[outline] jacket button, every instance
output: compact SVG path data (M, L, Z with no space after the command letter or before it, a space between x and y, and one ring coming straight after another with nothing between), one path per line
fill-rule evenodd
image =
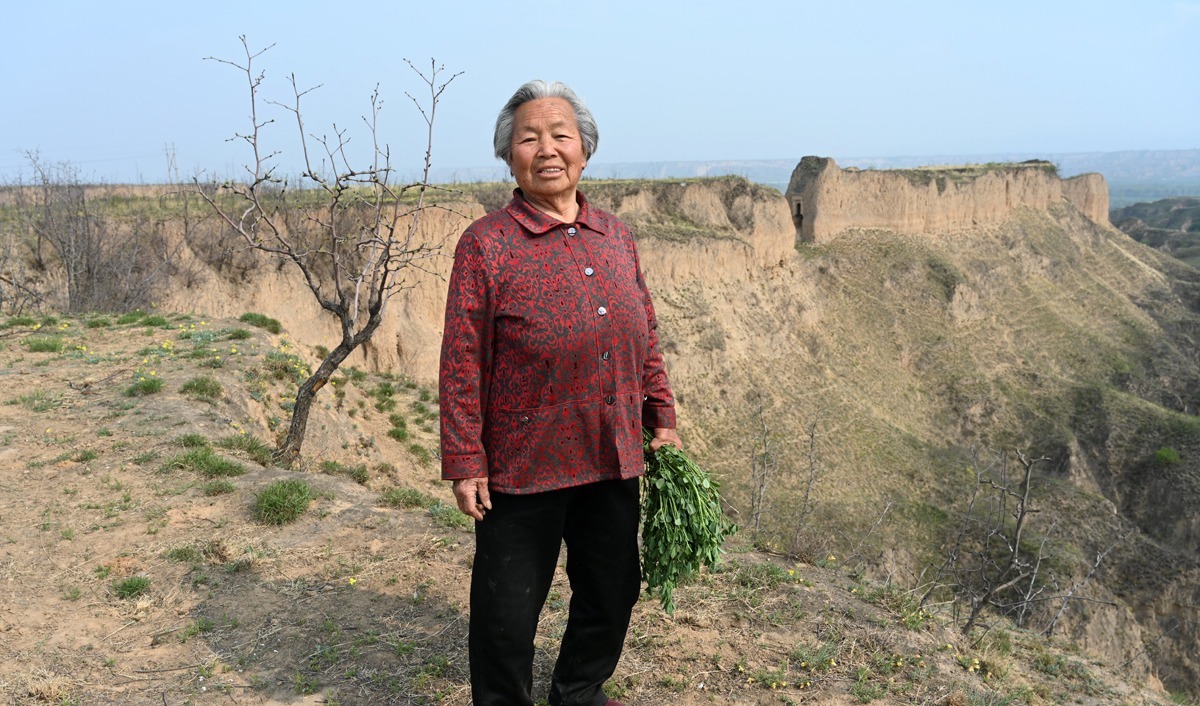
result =
M604 307L600 307L597 311L597 312L599 316L603 316L607 314L607 309Z
M530 417L528 416L522 416L519 421L523 424L528 424L530 421Z
M572 236L576 235L577 231L575 227L568 227L567 232L568 236Z
M584 272L586 276L590 276L594 275L594 269L590 267L586 267L588 268L585 268Z
M610 405L614 404L617 398L613 395L609 395L605 398L605 402Z
M606 361L610 359L611 355L609 351L604 351L602 354L602 360Z

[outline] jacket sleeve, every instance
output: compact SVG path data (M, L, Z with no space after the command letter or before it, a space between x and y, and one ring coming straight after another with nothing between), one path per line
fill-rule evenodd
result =
M442 479L447 480L488 476L488 465L483 443L483 432L492 364L492 342L495 292L483 246L478 236L468 229L457 244L448 290L439 373L439 393L442 469Z
M633 251L637 281L643 300L647 321L648 337L646 357L643 366L641 384L643 393L642 426L654 428L676 428L676 420L673 394L670 387L659 345L657 330L657 320L651 297L643 276L636 245L631 234L626 233L629 244Z

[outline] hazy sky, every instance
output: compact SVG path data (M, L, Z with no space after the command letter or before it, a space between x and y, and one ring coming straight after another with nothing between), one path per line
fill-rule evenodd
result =
M4 11L0 59L0 182L30 174L25 152L36 149L46 162L70 161L87 177L107 181L162 181L167 175L166 149L171 146L184 177L198 169L229 177L250 157L244 145L226 140L249 126L245 76L204 56L243 61L242 33L255 50L275 44L257 63L265 71L264 98L290 101L289 72L304 88L322 84L304 103L309 131L329 135L333 123L350 128L356 145L366 146L361 121L376 83L384 96L381 136L392 148L394 164L409 172L418 167L423 147L420 118L405 95L423 88L403 59L427 69L431 56L460 76L448 87L438 113L433 159L438 168L500 166L490 154L495 113L519 84L534 77L564 80L583 96L597 117L602 135L595 163L679 160L796 159L808 153L842 158L934 154L1045 153L1200 148L1200 0L946 2L743 0L545 2L541 1L249 2L108 2L43 0L10 4ZM279 118L263 137L288 171L300 162L296 132L286 112L267 106L267 116Z

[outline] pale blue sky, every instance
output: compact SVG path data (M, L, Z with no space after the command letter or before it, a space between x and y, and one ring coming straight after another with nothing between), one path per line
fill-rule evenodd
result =
M332 122L351 127L360 146L366 141L360 127L376 82L384 95L383 135L401 169L414 170L420 161L419 119L404 94L421 87L402 59L427 67L431 56L462 75L447 90L436 129L434 160L438 168L500 166L490 155L494 114L519 83L534 77L565 80L585 98L598 119L602 136L594 163L738 159L794 159L809 153L843 158L933 154L1046 153L1200 148L1200 0L945 2L666 1L496 2L429 0L422 2L68 2L45 0L7 6L0 50L0 182L29 174L25 151L38 150L46 162L70 161L88 177L106 181L160 181L166 177L165 147L172 144L184 177L199 168L231 176L248 157L244 147L225 140L248 125L244 77L204 56L241 59L240 33L256 48L276 44L261 60L267 98L288 99L287 73L295 72L302 86L324 85L306 99L310 131L328 134ZM299 152L286 114L274 109L279 121L265 136L286 170L293 169Z

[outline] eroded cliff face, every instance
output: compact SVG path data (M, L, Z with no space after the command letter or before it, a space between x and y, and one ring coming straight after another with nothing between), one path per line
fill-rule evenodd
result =
M697 280L712 283L741 281L792 256L794 235L786 205L778 193L739 179L727 178L693 182L586 182L583 189L594 204L621 217L638 237L643 270L649 282L668 287ZM407 286L390 300L387 316L370 343L357 350L346 363L375 371L390 371L426 382L436 382L447 287L454 250L463 230L486 211L479 203L458 203L453 211L431 210L424 213L419 237L423 242L440 244L440 254L403 274ZM163 306L169 310L203 312L213 316L235 317L250 310L278 319L297 342L333 348L340 335L335 318L317 306L300 273L288 263L262 261L244 274L237 274L186 246L180 266L192 274L191 285L175 288Z
M1044 162L899 170L872 170L842 169L831 159L805 156L794 172L786 194L800 242L825 243L849 228L879 228L905 233L946 233L1002 223L1021 207L1044 211L1065 199L1097 224L1108 225L1108 191L1102 175L1089 174L1062 181L1051 164Z

